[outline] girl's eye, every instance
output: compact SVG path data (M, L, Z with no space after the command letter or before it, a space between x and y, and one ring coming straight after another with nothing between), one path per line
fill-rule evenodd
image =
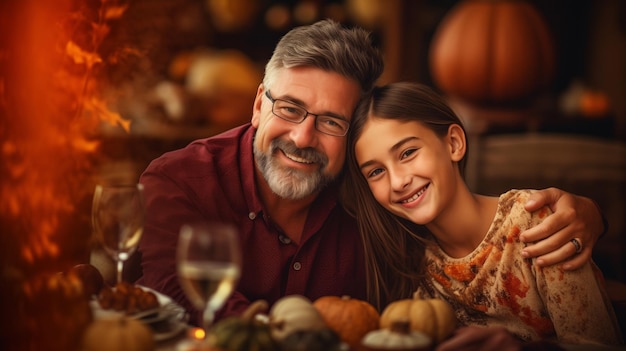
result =
M371 178L376 176L381 173L382 173L382 169L378 168L371 171L367 174L367 178Z
M407 149L409 150L405 150L401 155L401 159L403 159L408 157L417 151L417 149Z

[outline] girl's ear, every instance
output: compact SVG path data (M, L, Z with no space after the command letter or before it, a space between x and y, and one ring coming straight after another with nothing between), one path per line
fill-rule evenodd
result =
M262 83L258 86L255 100L253 104L253 109L252 113L251 124L257 129L259 125L259 121L261 114L262 101L264 94L264 88Z
M456 124L449 125L447 139L449 143L449 148L451 159L456 162L462 160L465 155L466 151L467 143L464 131L460 125Z

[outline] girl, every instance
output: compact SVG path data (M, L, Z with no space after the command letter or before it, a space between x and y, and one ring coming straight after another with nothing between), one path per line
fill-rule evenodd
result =
M524 245L518 238L520 232L541 222L551 212L547 207L532 214L525 211L523 205L531 192L522 190L512 190L498 197L489 197L471 193L463 179L468 150L467 136L460 120L440 96L424 85L408 83L395 83L374 90L371 96L357 107L349 132L348 147L348 176L343 189L344 202L358 221L365 245L368 275L368 297L380 309L391 301L408 297L445 299L453 306L462 325L486 326L492 329L474 328L471 333L458 334L439 349L467 346L481 337L481 330L508 331L523 341L550 340L565 343L587 343L620 344L621 337L611 305L601 283L601 274L592 262L575 271L566 272L557 266L538 268L532 259L524 259L520 253ZM510 337L515 343L522 345L517 339Z

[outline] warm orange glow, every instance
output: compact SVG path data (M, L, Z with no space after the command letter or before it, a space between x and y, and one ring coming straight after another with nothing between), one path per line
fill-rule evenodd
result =
M69 41L66 46L66 51L67 55L73 59L75 64L85 64L88 68L92 68L96 63L101 63L102 61L99 55L95 53L86 52L81 49L78 45L71 41Z
M107 100L115 89L110 82L105 81L107 64L122 64L121 59L137 52L116 43L110 46L121 51L102 55L99 50L110 29L110 21L121 17L126 9L125 0L103 0L92 2L81 0L2 0L0 6L0 132L0 284L3 295L0 299L0 310L11 319L11 324L3 323L5 341L10 350L73 350L79 336L71 331L80 332L92 316L82 292L78 299L68 295L67 285L60 285L68 276L56 274L78 263L88 262L91 245L90 210L98 163L102 156L100 127L112 125L129 132L131 122L109 108L115 102ZM71 311L80 306L87 307L82 315Z
M106 63L98 52L98 47L109 31L107 20L120 18L128 6L109 1L103 1L95 19L88 16L81 1L65 0L47 1L25 0L6 4L3 31L10 33L7 48L1 48L0 59L6 61L7 71L0 71L0 112L6 121L1 127L0 156L4 180L0 183L2 223L5 236L14 236L3 240L10 243L15 265L36 266L40 261L47 262L66 259L64 249L74 250L79 244L89 242L88 209L77 206L91 196L94 160L100 145L97 134L99 124L103 122L121 127L128 132L130 128L130 122L108 108L108 104L101 96L102 85L96 72ZM77 229L86 232L69 232Z
M203 340L204 339L206 334L203 328L192 328L189 332L190 337L193 339L199 340Z
M105 20L109 20L118 19L122 17L126 10L127 10L128 6L127 4L110 4L104 8L104 12L103 19Z

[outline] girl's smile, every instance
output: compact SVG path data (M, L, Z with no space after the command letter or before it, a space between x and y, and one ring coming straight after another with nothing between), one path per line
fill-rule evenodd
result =
M430 184L427 184L427 185L421 188L416 192L414 192L410 197L397 201L405 207L410 208L415 206L419 203L417 199L422 199L424 194L428 188Z

